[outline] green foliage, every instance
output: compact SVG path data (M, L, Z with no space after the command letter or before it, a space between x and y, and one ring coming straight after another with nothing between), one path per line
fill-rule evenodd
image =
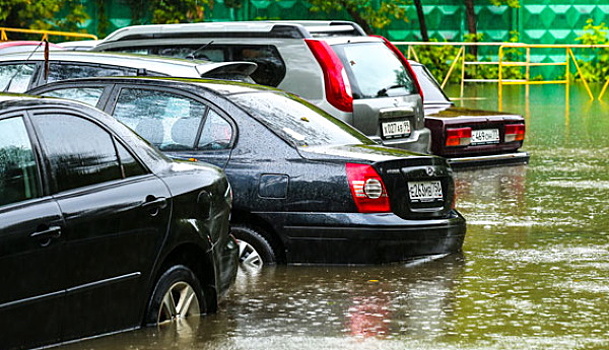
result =
M202 22L205 18L205 6L212 8L214 5L214 0L154 0L149 2L152 13L152 23L162 23L160 24L171 23Z
M588 59L578 59L577 61L582 70L581 75L589 82L595 82L604 81L609 75L609 48L597 48L593 49L580 50L578 53L588 56ZM585 45L602 45L609 44L607 36L609 29L604 23L595 26L593 19L588 19L583 29L585 32L579 37L575 39ZM590 55L590 50L592 50L593 55Z
M506 5L513 8L519 8L520 6L519 0L490 0L490 3L496 6Z
M394 20L398 20L407 22L406 11L406 5L410 4L410 0L395 0L391 1L387 0L307 0L311 5L310 12L323 12L328 14L345 11L351 16L353 20L362 26L370 35L373 31L385 28Z
M70 31L76 31L81 23L89 18L81 1L77 0L0 0L0 26L6 27L17 28ZM64 14L59 15L60 11Z

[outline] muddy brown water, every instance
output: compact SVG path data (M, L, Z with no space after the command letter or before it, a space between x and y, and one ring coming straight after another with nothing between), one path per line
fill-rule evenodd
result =
M530 164L458 171L455 176L459 209L469 222L463 254L396 265L361 267L319 267L283 266L266 268L259 273L241 273L218 313L169 329L149 328L67 345L65 349L453 349L609 349L609 95L602 101L591 101L581 86L571 87L567 100L564 86L532 86L527 100L523 86L504 89L503 110L521 113L527 118L527 136L524 149L531 154ZM496 85L477 85L466 88L469 99L456 102L467 107L498 109ZM447 90L458 95L458 86ZM593 85L596 95L601 88Z

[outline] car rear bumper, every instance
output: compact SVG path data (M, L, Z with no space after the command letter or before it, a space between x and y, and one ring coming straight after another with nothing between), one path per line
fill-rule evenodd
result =
M273 215L273 221L277 226L278 232L282 232L282 238L286 247L287 262L293 264L378 264L405 261L415 258L441 254L448 254L461 251L466 231L465 219L454 210L449 218L418 220L405 220L393 214L329 213L284 213Z
M423 128L424 129L414 130L409 138L403 138L383 140L379 136L370 137L375 141L389 147L392 147L404 149L414 152L426 154L431 154L431 133L429 129Z
M488 166L500 165L523 164L527 164L531 156L526 152L513 152L515 153L510 153L490 155L479 156L463 157L447 158L448 163L450 164L452 168L464 168Z

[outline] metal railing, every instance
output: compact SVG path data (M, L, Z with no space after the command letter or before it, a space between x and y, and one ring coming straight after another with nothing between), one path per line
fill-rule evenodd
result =
M570 83L570 70L571 63L575 66L590 98L595 99L593 94L573 52L573 49L584 49L609 48L609 45L556 45L513 43L481 42L403 42L397 41L392 43L398 47L406 46L406 56L410 59L420 61L415 47L426 46L451 46L460 48L450 62L449 68L446 74L442 79L441 88L445 87L458 64L460 64L461 69L459 82L460 86L460 99L464 99L464 86L466 82L496 82L498 85L500 101L502 96L502 89L504 85L527 85L525 86L544 84L564 84L568 87ZM474 79L466 78L466 67L475 65L496 65L498 69L498 79ZM536 49L565 49L565 61L555 62L534 62L530 51ZM467 47L488 47L497 49L496 55L498 61L467 61L466 52ZM560 66L565 66L564 79L540 79L539 76L531 77L531 67ZM523 67L525 71L523 79L504 79L504 69L508 67ZM506 61L506 49L524 50L525 61ZM609 76L598 98L601 99L609 87Z
M72 32L42 30L26 29L14 28L0 27L0 41L10 41L8 34L9 33L33 34L41 36L40 41L48 41L50 36L59 36L68 38L87 39L98 40L97 36L92 34Z

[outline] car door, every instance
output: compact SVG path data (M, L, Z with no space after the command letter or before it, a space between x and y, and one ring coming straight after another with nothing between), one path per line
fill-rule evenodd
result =
M107 104L103 109L128 126L169 156L180 159L202 160L218 166L224 168L229 160L234 140L234 126L228 118L223 117L220 110L199 97L178 89L166 89L162 87L139 86L134 84L127 86L117 86L113 96L109 97Z
M141 324L144 309L149 294L148 285L153 267L168 230L171 207L170 193L163 182L139 163L126 147L103 127L73 111L58 110L33 113L31 117L32 123L39 137L47 161L45 167L51 175L50 186L58 203L65 221L65 227L62 237L65 241L67 285L63 324L63 340L137 327Z
M51 343L57 343L60 339L61 322L60 318L65 288L65 280L63 223L60 210L55 200L43 194L41 175L34 147L30 140L23 114L15 114L5 117L0 117L0 273L2 284L0 291L0 348L25 347L29 348Z

